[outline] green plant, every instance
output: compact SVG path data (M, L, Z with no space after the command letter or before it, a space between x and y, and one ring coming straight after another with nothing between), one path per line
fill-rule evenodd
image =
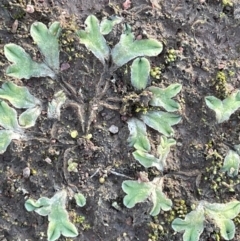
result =
M34 211L42 216L48 216L49 223L47 233L48 241L53 241L58 239L62 235L66 237L75 237L79 234L77 230L73 223L70 222L68 214L66 210L67 192L66 190L61 190L56 193L51 199L44 197L42 197L36 201L32 199L28 199L25 203L25 207L27 211L32 212L30 211ZM86 201L85 197L79 193L74 195L77 205L81 207L85 205Z
M131 31L130 25L125 24L124 32L121 36L119 43L110 51L110 48L107 46L106 41L102 35L101 32L98 19L93 15L87 17L85 22L86 26L87 26L85 30L79 30L77 33L80 39L80 42L86 46L104 65L108 61L111 53L111 56L114 64L117 68L125 64L131 60L137 57L142 56L155 56L162 52L162 44L156 40L152 39L138 40L134 40L134 35Z
M238 91L231 94L231 95L222 101L219 99L213 96L209 96L205 97L205 101L207 106L214 111L215 111L216 117L218 123L221 123L228 120L233 113L240 107L240 91Z
M133 146L135 149L145 151L150 151L150 142L147 136L146 126L144 122L141 121L136 118L132 118L128 120L128 126L130 133L128 140L127 140L130 146Z
M125 64L131 60L137 57L144 56L155 56L162 52L163 47L161 43L154 39L147 39L135 40L134 34L131 31L131 27L125 23L125 27L124 32L121 36L119 43L112 49L111 53L113 62L119 67Z
M155 167L162 173L166 165L166 159L171 147L177 143L172 137L174 133L172 126L180 122L181 116L172 112L180 110L180 105L172 99L181 91L182 85L178 84L172 84L166 88L155 86L147 87L150 82L150 74L158 79L161 71L157 67L151 71L149 60L143 56L156 56L162 52L163 44L153 39L146 39L136 40L130 26L125 24L119 43L110 49L103 35L110 33L114 26L122 21L121 17L104 18L100 24L96 17L92 15L85 20L86 29L77 31L80 42L86 46L100 61L105 66L96 86L95 95L89 103L88 108L81 108L87 102L77 96L70 85L65 83L61 77L59 65L59 47L58 40L61 30L60 23L54 22L48 29L43 23L37 22L31 26L31 35L42 55L43 61L34 61L24 49L14 44L7 44L4 48L5 55L12 64L7 69L6 73L10 76L18 78L44 77L48 76L59 81L63 89L55 94L53 99L48 106L48 118L60 119L60 109L66 100L66 94L73 99L79 111L83 132L87 132L87 137L92 135L88 133L91 123L95 117L95 111L101 105L111 107L102 100L108 88L109 79L117 69L132 60L131 71L131 83L137 93L144 90L147 98L147 102L137 106L138 112L135 117L128 120L130 135L127 142L136 149L133 153L134 158L146 168ZM16 111L4 101L0 101L0 125L6 130L0 130L0 153L4 152L12 139L25 138L24 128L33 126L41 110L41 102L31 95L25 87L18 87L8 81L0 91L0 98L7 99L15 108L27 108L25 112L20 115L18 121ZM173 230L178 231L185 230L184 241L197 241L203 231L203 223L207 216L214 220L219 227L224 238L229 240L234 236L235 228L232 220L239 212L239 202L235 201L225 204L211 204L201 200L196 210L189 213L184 219L175 219L172 224ZM27 211L34 211L43 216L48 216L49 223L48 230L48 240L57 240L61 234L67 237L76 237L78 233L77 229L70 221L66 210L67 192L63 190L56 193L51 199L43 197L36 201L28 199L25 204ZM161 210L168 211L172 206L172 201L166 197L162 190L164 177L156 177L151 181L146 177L140 176L138 181L127 180L122 183L122 188L126 195L123 200L125 206L131 208L140 202L150 200L153 204L150 214L155 217ZM212 96L205 97L206 105L215 111L219 123L229 119L231 114L239 108L239 91L222 101ZM230 176L235 176L239 166L239 158L234 153L230 153L225 159L222 171L227 171ZM146 126L154 129L161 134L160 143L153 149L149 140ZM168 50L166 58L166 64L176 60L176 50ZM78 193L74 195L78 206L85 206L86 200L83 195ZM77 171L77 164L70 159L68 163L68 171ZM85 109L89 109L88 124L82 113ZM79 132L75 130L71 132L72 138L76 138ZM100 177L101 184L105 181L104 177ZM21 98L16 99L16 91ZM149 153L155 149L155 154Z
M141 89L145 88L147 83L145 79L149 75L150 65L147 59L143 58L136 59L134 58L145 56L155 56L162 52L162 44L156 40L150 39L135 40L134 34L131 31L131 27L125 23L124 30L120 38L120 41L111 50L102 34L108 33L115 23L119 23L121 19L109 20L104 19L99 25L98 19L92 15L85 20L86 29L77 31L81 43L85 45L101 62L104 66L104 70L96 87L95 94L95 98L90 102L88 124L86 128L87 133L89 130L89 125L95 115L93 110L100 105L107 105L101 101L108 87L108 80L104 85L103 81L110 78L114 71L131 60L134 59L131 69L132 75L132 82L136 89ZM111 65L109 62L110 58L112 60ZM104 88L99 88L102 84ZM109 29L106 32L105 29Z
M163 179L161 178L156 178L152 181L150 182L145 176L145 180L141 180L141 176L138 181L133 181L127 180L122 183L122 187L123 191L127 194L124 198L123 201L124 205L128 208L132 208L133 207L138 203L142 202L148 199L153 203L153 206L150 212L150 215L154 216L158 215L161 209L165 211L166 211L170 210L172 205L172 201L166 197L162 190Z
M7 68L6 73L8 75L19 79L24 78L28 79L32 77L44 77L48 76L54 79L59 71L59 51L58 38L61 31L60 22L55 22L50 25L49 30L42 22L36 22L31 25L30 33L34 41L37 45L44 59L41 63L32 60L31 56L21 47L15 44L10 43L4 46L4 53L7 59L11 62L13 62L13 64Z
M150 65L149 61L145 58L136 58L133 62L131 66L131 82L132 86L139 90L145 89L148 83L150 70Z
M27 140L28 138L26 134L24 129L34 126L37 119L41 112L42 106L41 108L41 103L37 98L30 94L30 93L26 87L20 87L11 82L5 82L0 90L0 98L8 101L16 108L27 109L20 114L19 118L17 117L17 113L15 109L11 107L4 101L0 101L0 125L6 130L0 130L0 154L5 152L12 139L23 139Z
M162 68L160 67L155 66L157 67L152 67L150 71L150 73L151 77L156 78L158 81L160 78Z
M175 219L172 223L172 227L175 231L180 232L184 230L183 241L198 241L200 236L203 231L204 227L204 222L206 218L210 218L214 223L220 230L220 234L225 240L229 240L233 238L235 234L235 226L232 220L239 214L240 210L240 201L232 201L228 203L224 204L214 203L209 203L205 201L201 201L198 205L196 209L187 214L184 220L179 218Z
M124 19L118 16L109 16L111 17L107 17L103 18L100 24L100 30L101 34L105 35L110 33L115 25L121 23L123 20Z
M138 161L146 168L152 167L156 167L159 171L163 171L165 166L166 166L166 160L168 155L170 151L170 147L176 144L176 141L173 139L168 139L167 137L163 136L162 135L160 145L158 145L157 150L157 154L155 158L155 156L150 154L145 151L137 149L137 150L132 153L135 159Z
M74 162L74 161L71 157L68 161L68 165L67 170L70 172L78 172L77 166L78 168L78 163Z
M177 111L180 109L180 105L175 101L171 99L176 96L181 90L182 89L182 85L175 83L177 84L172 84L166 88L165 89L153 86L149 87L148 90L153 94L151 99L149 103L152 106L163 107L166 111L171 112Z
M111 49L103 36L111 31L114 25L121 22L121 18L104 19L100 25L98 19L92 15L85 20L86 29L77 31L81 43L85 45L100 61L104 66L104 70L96 86L95 92L95 96L90 102L88 108L89 112L87 122L82 112L87 108L82 108L84 101L74 94L70 85L65 83L61 77L59 69L59 51L58 40L61 30L60 23L54 22L48 29L43 23L37 22L31 26L31 35L40 50L44 60L40 63L32 60L29 54L26 53L23 48L14 44L7 44L4 48L5 55L9 61L14 63L7 68L7 74L13 77L19 78L44 77L48 76L58 81L63 88L64 92L61 91L56 93L52 101L48 106L48 118L60 119L60 109L66 99L65 92L73 100L79 111L83 131L88 133L92 121L95 115L95 111L100 105L104 105L102 99L108 88L108 81L115 70L130 61L134 59L131 69L132 75L132 83L137 90L143 89L147 86L150 69L149 61L142 56L155 56L162 52L162 44L156 40L152 39L148 39L136 40L129 25L125 24L123 33L118 44ZM48 215L49 219L48 236L48 240L56 240L62 233L64 236L73 237L77 236L76 228L70 223L65 207L66 199L66 192L62 191L55 194L51 199L41 198L36 202L30 199L26 202L25 207L30 211L35 211L44 216ZM171 201L167 199L161 190L161 186L159 185L160 179L155 179L149 183L147 187L151 188L151 196L154 206L151 212L152 215L159 213L160 209L168 210ZM74 171L77 163L69 162L68 170ZM164 125L168 128L168 132L173 131L166 122ZM58 211L62 216L59 224ZM163 113L162 120L167 118L171 119L172 115L165 118ZM77 196L77 201L80 202L81 196ZM127 189L127 180L123 186ZM158 121L159 119L153 117L154 121Z
M224 159L223 167L221 169L222 172L227 172L227 175L231 177L237 176L238 175L240 159L239 154L231 150L227 153L227 154L225 158Z
M128 126L130 133L128 140L129 145L134 147L137 150L133 152L134 158L147 168L155 166L158 170L163 171L164 167L166 164L166 159L171 147L176 144L175 140L166 138L174 134L174 132L171 126L176 124L182 119L179 115L171 113L161 111L157 110L147 110L142 112L139 116L142 121L135 118L130 118L128 121ZM149 105L160 107L164 107L167 111L174 111L180 109L180 105L170 98L174 97L181 89L181 85L177 84L171 84L168 88L164 89L152 86L147 89L153 93L153 94L150 100ZM156 155L148 154L151 150L150 142L147 135L146 125L156 130L163 135L161 138L161 144L157 147L157 151ZM149 76L145 76L146 80ZM147 82L143 79L144 83Z
M165 63L168 64L172 62L176 61L177 57L177 55L176 50L172 49L169 49L164 57L165 57Z
M146 168L152 167L156 167L159 171L163 171L166 164L166 158L170 151L170 147L176 144L175 139L167 138L173 135L174 131L171 126L177 124L182 119L179 115L154 109L150 110L151 106L159 108L160 107L172 112L180 109L180 105L171 98L180 92L182 87L180 84L173 84L165 89L153 86L149 87L146 89L149 94L149 102L144 107L139 109L141 113L137 116L142 120L135 118L130 118L128 121L128 126L130 133L128 140L129 145L134 147L136 150L132 153L134 158ZM136 203L141 202L148 198L153 202L154 206L150 213L153 216L159 213L160 209L155 210L155 206L161 207L165 211L170 210L172 205L171 200L167 199L162 192L162 179L159 177L150 182L137 181L124 181L122 185L122 190L128 194L124 198L124 205L129 208L134 207ZM138 58L133 61L131 68L131 83L137 91L145 89L149 81L150 67L149 61L145 58ZM156 130L163 135L161 138L161 142L158 146L155 155L149 153L151 150L150 142L147 136L147 132L146 125ZM155 189L155 183L158 183L160 190Z

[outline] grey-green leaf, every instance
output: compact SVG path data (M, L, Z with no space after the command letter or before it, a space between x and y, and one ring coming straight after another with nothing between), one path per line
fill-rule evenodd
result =
M145 58L138 58L134 60L131 66L131 83L135 89L136 88L137 90L141 90L145 89L148 83L150 70L150 65L149 61Z
M35 125L37 119L41 113L41 107L39 106L35 106L37 107L27 109L27 110L22 113L19 117L19 123L21 126L21 127L25 128L29 128Z
M219 219L215 220L217 226L219 227L221 236L226 240L232 240L234 238L235 234L235 225L233 221L229 219Z
M17 114L16 110L15 110L8 105L5 101L0 101L0 125L6 129L11 130L18 131L16 132L21 131L21 129L18 123L17 118Z
M125 25L125 30L123 34L121 36L119 43L113 48L111 53L113 62L119 67L125 64L131 60L137 57L146 56L156 56L162 52L163 47L162 43L161 43L154 39L149 39L135 40L134 34L131 31L131 29L129 25Z
M25 204L24 205L27 211L31 212L32 211L36 210L37 208L41 207L41 204L38 203L34 200L30 198L25 202Z
M6 150L10 143L11 143L12 139L20 139L21 137L21 135L10 130L0 130L0 154L3 154Z
M61 227L59 227L57 222L50 222L48 226L48 227L47 233L48 241L54 241L58 239L61 235L61 230L60 232Z
M175 140L170 138L169 140L167 137L163 136L162 135L160 145L158 146L157 151L159 156L158 159L159 159L158 162L162 164L160 165L164 168L166 165L166 160L168 155L170 151L171 146L176 145L176 141Z
M30 32L33 39L35 41L39 48L41 53L44 57L44 61L48 67L56 73L58 73L59 69L59 49L58 38L61 31L60 23L58 22L54 22L48 29L46 25L40 22L36 22L31 25L31 27Z
M4 47L4 53L7 59L11 62L13 62L13 64L8 67L6 71L6 74L13 77L21 79L24 78L28 79L32 77L44 77L48 76L53 78L55 75L54 71L53 71L44 63L38 63L32 60L29 54L25 52L25 50L21 47L15 44L11 43L10 44L6 44Z
M224 159L223 168L222 166L221 171L225 172L227 171L228 176L233 177L238 175L240 161L240 157L239 157L238 153L234 152L235 151L230 150L227 154L225 158Z
M152 167L155 166L158 170L163 171L163 167L164 168L161 162L159 162L159 159L155 157L155 156L145 152L141 150L137 150L133 152L133 154L134 158L138 161L146 168Z
M69 221L65 222L62 225L62 229L61 231L63 236L68 237L76 237L78 235L78 231L74 224Z
M200 208L200 209L195 210L186 215L184 220L179 218L174 219L174 220L171 225L174 230L178 232L184 231L183 240L184 241L198 241L200 236L203 231L204 227L204 219L205 221L204 214L204 210Z
M172 126L179 123L182 117L176 114L159 111L149 111L146 113L142 113L140 117L144 122L145 124L161 133L166 136L170 136L173 135L174 131L172 127L170 126Z
M176 111L180 109L180 105L178 103L171 99L171 98L175 96L181 91L182 85L180 84L172 84L166 88L165 89L152 86L147 89L153 93L153 94L152 98L149 104L153 106L156 106L163 107L166 111L171 112Z
M240 91L238 91L231 94L231 95L222 101L217 98L213 96L209 96L205 97L205 101L207 106L211 109L215 111L216 117L218 123L221 123L228 120L233 113L240 107Z
M155 216L159 214L162 208L163 211L169 211L171 209L172 205L172 201L166 197L166 196L162 191L160 187L159 189L157 185L154 192L152 192L151 199L151 200L153 203L153 208L151 210L150 215Z
M30 199L25 202L25 208L29 211L34 211L41 215L45 216L48 215L49 224L48 227L47 233L48 241L54 241L58 239L61 235L61 234L66 237L75 237L79 234L75 226L70 222L68 214L66 210L67 193L66 190L61 190L56 193L51 199L44 197L41 198L36 201Z
M106 60L110 59L109 58L109 53L110 53L108 45L107 46L106 41L103 36L100 32L100 28L98 19L93 15L89 15L91 16L88 16L85 22L86 27L85 30L80 30L76 33L80 38L80 42L86 46L104 65Z
M5 82L0 90L0 98L8 100L14 107L19 108L32 108L36 106L36 105L40 105L41 103L39 100L32 95L30 94L29 90L25 87L18 86L11 82Z
M234 223L231 219L235 218L240 212L240 202L238 201L231 201L231 202L223 204L213 203L204 203L204 206L206 211L206 215L208 215L213 221L214 219L215 224L219 227L221 235L225 240L229 240L233 238L235 234L235 227Z
M107 17L102 20L100 24L100 30L101 34L105 35L110 33L115 25L121 23L123 19L122 17L115 16L112 16L108 17L107 19Z
M76 193L74 196L75 199L78 206L82 207L85 206L86 202L86 199L83 194L79 193Z
M236 217L240 212L240 202L235 200L224 204L212 203L204 203L204 206L206 210L207 215L214 219L232 219Z
M124 197L123 202L126 207L130 208L134 207L136 203L142 202L146 200L148 198L153 204L153 206L150 212L150 215L155 216L159 214L161 210L167 211L171 209L172 203L172 201L166 197L162 190L163 179L161 178L156 178L151 182L146 182L132 181L128 180L123 182L122 184L122 188L125 193L127 193L128 194Z
M122 187L123 191L127 194L124 198L123 201L124 205L128 208L132 208L133 207L138 203L145 201L148 198L152 191L152 184L149 182L142 182L127 180L122 183Z
M46 206L48 207L42 207L38 208L35 210L34 211L40 215L42 216L46 216L50 214L51 210L51 206Z
M134 146L137 150L148 151L150 151L150 142L147 136L146 125L141 121L135 118L132 118L128 120L128 126L130 133L130 135L128 139L127 140L130 146Z

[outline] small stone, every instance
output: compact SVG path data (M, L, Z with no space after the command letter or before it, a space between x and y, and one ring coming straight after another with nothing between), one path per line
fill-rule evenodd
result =
M43 160L49 164L52 164L52 162L50 158L48 157L47 157Z
M16 19L12 25L11 33L12 31L12 33L16 33L17 32L18 24L18 20Z
M62 63L61 66L60 70L63 71L69 69L70 67L69 63Z
M105 182L105 178L104 177L100 177L99 179L99 183L102 184L106 183Z
M27 167L23 169L23 177L27 179L28 177L29 179L30 173L30 169L31 168Z
M35 9L34 11L34 6L29 4L28 4L26 8L26 12L30 13L34 13Z
M120 129L116 126L115 125L111 125L109 129L109 132L113 134L117 134L119 130Z

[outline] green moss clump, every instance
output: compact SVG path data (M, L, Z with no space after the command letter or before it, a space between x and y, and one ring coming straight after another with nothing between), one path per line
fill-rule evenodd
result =
M173 62L176 61L177 57L177 54L175 50L174 49L171 49L167 50L167 52L165 56L165 63L168 64Z
M152 77L159 80L161 75L161 67L153 67L152 69L151 67L150 73L151 77Z
M233 6L233 2L230 0L222 0L222 3L223 7L229 6L232 7Z
M229 91L227 87L227 76L225 72L223 71L218 71L214 80L214 86L217 92L217 96L220 98L224 99L225 98L229 95Z
M80 224L82 228L82 230L89 230L91 227L89 223L87 223L85 217L80 215L79 216L75 213L72 213L72 215L73 223Z

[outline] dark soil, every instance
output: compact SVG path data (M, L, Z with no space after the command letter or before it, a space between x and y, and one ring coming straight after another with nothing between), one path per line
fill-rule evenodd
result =
M93 14L100 19L107 15L117 14L124 17L124 21L132 26L135 35L150 36L164 43L164 50L158 57L150 58L153 66L162 66L161 80L152 78L152 84L165 87L172 83L179 83L183 85L183 89L177 98L181 105L182 122L174 127L177 144L172 150L167 160L168 165L165 171L165 192L175 205L179 200L185 200L187 210L191 212L191 205L200 200L223 203L235 199L239 199L239 185L234 185L234 192L220 185L214 190L213 185L218 175L219 166L229 147L240 142L239 111L235 112L227 123L217 124L214 113L205 106L204 96L213 95L222 98L240 86L240 6L237 0L230 6L223 6L219 0L179 0L159 1L159 8L144 0L133 1L131 8L127 10L122 9L122 1L94 0L89 1L65 0L33 0L36 10L33 14L23 12L28 0L15 0L11 1L1 0L0 17L0 74L2 82L12 79L5 75L5 69L9 65L3 53L4 45L11 42L23 46L27 52L36 57L38 53L29 34L30 25L36 20L47 24L52 21L61 21L63 33L72 32L61 36L61 63L69 63L70 68L62 72L63 79L74 87L78 93L81 88L85 103L82 108L87 108L88 103L94 96L94 90L103 69L101 64L78 40L73 33L74 28L79 29L84 27L84 21L88 15ZM90 127L91 140L84 139L77 109L70 105L62 108L61 120L53 122L47 119L46 112L47 103L53 98L53 94L61 88L59 84L47 78L32 78L28 80L12 80L20 85L28 86L31 93L43 101L45 107L35 127L30 130L40 138L27 142L13 141L4 154L0 156L0 240L6 241L45 240L48 222L47 218L25 210L24 203L28 197L37 199L42 196L52 197L57 190L74 186L87 197L86 207L78 208L73 201L69 200L67 209L71 216L84 216L85 220L82 224L76 223L80 235L72 240L91 241L149 241L149 235L155 232L156 240L163 241L182 241L182 234L174 233L171 227L170 212L161 213L153 219L149 214L151 204L147 202L136 205L133 209L127 209L122 202L124 195L120 184L129 177L136 180L140 171L147 171L151 180L160 174L153 168L146 170L131 156L133 149L127 146L126 140L129 134L126 121L128 117L120 115L121 99L133 91L129 83L129 78L125 66L114 73L115 82L111 82L105 98L119 99L119 102L106 102L110 105L98 109ZM204 232L201 236L200 241L217 240L218 229L210 222L206 222ZM123 27L119 24L106 38L112 46L118 42ZM176 49L177 60L166 65L165 58L169 49ZM67 171L67 162L71 157L79 164L77 173ZM235 219L236 229L235 241L240 240L240 225ZM151 131L152 145L160 140L156 132ZM26 166L30 168L31 174L28 179L23 177L23 170ZM220 70L226 77L226 83L222 83L216 76ZM117 134L110 133L109 129L112 124L120 128ZM70 133L73 129L80 133L76 139L71 138ZM12 26L16 18L19 26L16 31L12 31ZM68 38L72 39L67 45L62 42ZM157 229L155 224L160 224L164 231ZM102 185L99 181L100 177L106 178ZM179 215L175 207L175 218ZM71 240L62 237L58 240ZM113 206L114 202L118 204L117 208ZM51 163L46 162L46 157Z

